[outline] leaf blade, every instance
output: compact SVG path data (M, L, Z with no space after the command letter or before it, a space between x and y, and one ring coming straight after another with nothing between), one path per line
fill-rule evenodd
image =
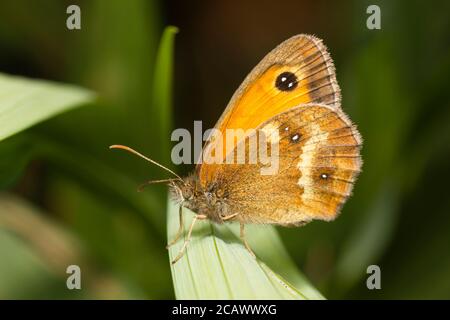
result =
M170 134L170 130L172 126L172 105L173 73L173 60L175 41L175 36L178 32L178 28L171 26L167 26L164 31L160 41L157 53L155 65L155 70L153 76L152 99L152 113L158 120L155 124L158 128L158 133L161 138L159 142L160 144L160 149L167 163L169 163L168 155L170 154L170 144L167 138Z
M84 104L92 102L95 96L93 92L75 86L40 80L34 80L0 73L0 141L4 139L58 114Z
M185 254L175 265L170 265L177 299L323 299L322 295L312 286L308 282L295 267L282 246L275 229L271 227L265 227L251 226L247 235L249 241L258 258L264 257L263 261L252 257L241 243L238 234L239 226L234 224L217 225L207 221L198 221L193 231L191 240ZM174 237L178 228L178 207L169 199L168 208L168 235L169 241ZM168 250L171 261L177 255L186 237L186 232L194 214L190 211L183 208L185 224L185 232L183 237ZM272 259L283 259L277 263L285 273L281 275L274 271L269 265L273 265ZM271 249L264 248L267 242L275 243L275 247L282 252L281 256ZM291 284L293 279L299 285L299 278L301 283L300 290ZM258 242L263 234L266 242Z

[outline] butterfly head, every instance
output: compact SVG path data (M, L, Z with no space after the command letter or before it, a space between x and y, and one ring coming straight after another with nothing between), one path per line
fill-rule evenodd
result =
M223 218L230 214L230 207L227 200L227 195L222 184L216 182L205 187L202 186L196 174L192 174L184 178L183 181L175 180L170 183L171 192L173 199L181 205L191 210L200 215L206 215L211 220L217 223L225 222Z

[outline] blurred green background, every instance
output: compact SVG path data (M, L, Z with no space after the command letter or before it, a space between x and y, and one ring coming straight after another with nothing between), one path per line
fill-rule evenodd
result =
M450 178L450 6L448 1L433 1L433 5L417 1L229 1L7 1L0 3L0 72L76 84L97 92L99 96L95 103L63 114L0 142L0 298L174 298L166 249L165 188L154 186L139 194L135 192L136 185L148 179L167 177L166 173L131 156L109 151L106 146L117 143L130 145L164 164L170 164L170 126L193 129L193 120L204 120L204 128L214 125L234 91L246 75L266 53L283 40L298 33L311 33L323 39L334 59L342 92L344 109L358 126L365 142L363 172L341 216L334 223L314 222L302 228L279 228L284 244L299 267L326 298L387 299L450 298L450 202L448 182ZM166 25L176 25L180 31L176 37L174 70L159 70L155 64L160 37ZM84 290L67 291L65 267L70 264L81 265ZM71 31L66 28L66 6L75 3L80 6L82 29ZM367 290L365 269L373 263L381 267L381 290ZM368 30L366 9L372 3L381 7L381 30ZM163 101L151 92L167 90L173 101ZM175 169L183 175L194 168L185 166ZM173 112L161 112L160 106L171 104ZM173 87L161 85L173 82Z

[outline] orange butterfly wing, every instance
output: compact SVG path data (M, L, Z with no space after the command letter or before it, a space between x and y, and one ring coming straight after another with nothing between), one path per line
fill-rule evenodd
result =
M220 173L215 177L215 181L224 182L223 187L226 191L230 212L238 212L236 219L243 223L255 223L276 224L288 226L304 224L314 219L331 220L337 216L342 206L352 192L354 182L359 174L362 163L360 152L362 141L356 128L342 111L323 104L307 104L293 108L270 119L257 128L272 139L276 139L279 147L278 170L270 175L261 175L262 164L235 164L223 165ZM246 159L250 158L249 153L256 152L249 147L252 136L240 142L245 145Z
M335 109L340 109L340 90L337 84L332 60L321 40L313 36L307 35L297 35L283 42L268 54L263 59L251 72L246 78L231 99L227 107L215 126L225 137L225 129L253 129L274 116L301 104L312 103L320 103L325 104ZM226 141L219 143L211 135L204 147L202 154L202 162L198 165L197 169L201 184L205 185L222 169L220 164L214 163L212 156L217 148L222 148L223 160L230 149L226 149ZM235 141L232 146L236 146L239 141Z

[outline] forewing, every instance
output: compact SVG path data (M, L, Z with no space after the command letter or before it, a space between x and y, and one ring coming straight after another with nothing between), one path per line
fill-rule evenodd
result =
M325 104L334 109L340 109L340 90L336 80L335 72L332 60L321 40L313 36L307 35L297 35L285 41L274 49L252 70L232 97L227 107L215 126L225 137L225 129L255 129L267 120L300 104L315 103ZM217 140L211 137L205 144L202 155L203 163L197 167L201 183L205 185L214 175L216 166L209 166L212 161L211 156L211 150L219 148ZM225 143L220 142L223 149L222 154L226 156Z

